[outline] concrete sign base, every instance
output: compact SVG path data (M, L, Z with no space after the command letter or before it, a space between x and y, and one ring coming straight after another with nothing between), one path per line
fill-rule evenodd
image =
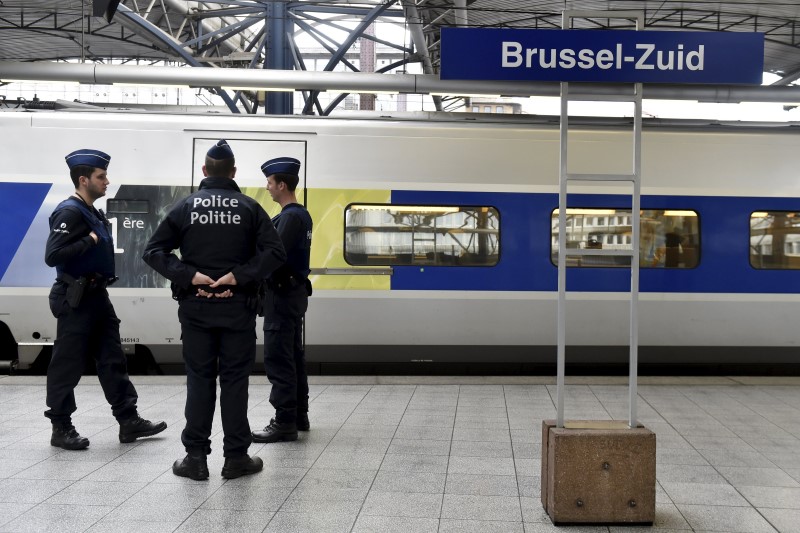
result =
M557 428L555 420L545 420L542 425L541 498L543 506L554 524L652 524L655 518L656 434L643 427L631 428L624 421L566 421L563 428Z

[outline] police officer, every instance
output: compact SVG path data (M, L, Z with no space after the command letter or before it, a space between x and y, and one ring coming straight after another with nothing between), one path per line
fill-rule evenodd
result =
M109 183L107 172L110 156L98 150L82 149L70 153L65 157L76 192L56 207L49 220L50 230L46 246L45 261L48 266L56 267L57 277L49 296L50 310L57 319L57 332L51 360L47 372L47 410L44 415L52 421L51 445L70 450L85 449L90 444L88 439L79 435L71 422L71 415L76 409L74 390L80 379L88 357L94 358L100 383L113 414L120 424L119 439L125 444L138 438L154 435L167 428L165 421L155 423L142 419L137 412L137 393L128 376L125 357L121 345L119 322L105 288L115 281L114 246L108 221L102 212L93 207L94 202L105 195Z
M280 236L287 254L286 263L267 280L267 288L263 304L265 348L264 364L268 378L272 385L270 400L277 413L263 431L253 431L253 441L266 443L297 440L299 431L308 431L310 427L308 416L308 383L302 337L303 319L311 292L311 285L308 279L312 230L312 220L306 208L298 203L295 192L299 181L300 161L289 156L268 160L260 167L267 179L267 188L271 198L281 206L281 212L272 220Z
M207 455L211 452L210 439L216 396L216 377L220 377L224 464L221 476L230 479L258 472L263 468L262 459L248 456L251 436L247 415L249 377L255 360L257 299L259 284L285 261L285 253L279 237L266 212L256 201L242 193L234 180L236 171L234 155L227 141L219 140L207 153L199 190L174 206L155 231L144 252L145 262L172 282L174 296L179 302L178 315L182 331L183 353L187 374L186 425L180 437L188 455L173 465L174 475L200 480L208 478ZM180 248L180 259L172 252Z

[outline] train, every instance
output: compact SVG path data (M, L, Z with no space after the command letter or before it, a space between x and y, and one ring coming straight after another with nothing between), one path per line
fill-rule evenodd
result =
M274 216L279 207L270 200L259 165L273 156L294 156L302 162L300 196L314 219L311 260L313 292L305 324L306 354L310 373L429 374L529 374L554 372L556 362L559 147L558 118L481 116L469 113L319 117L66 109L0 111L2 165L0 171L0 359L27 371L44 368L54 339L56 322L48 310L47 295L56 273L43 262L50 212L73 191L63 155L86 146L111 154L108 194L95 205L105 210L113 226L118 282L108 289L121 322L121 336L133 372L181 372L180 328L167 282L140 260L146 241L172 204L198 187L204 153L218 139L227 139L237 157L237 184ZM795 318L800 312L800 227L800 135L796 124L719 123L647 120L643 127L638 335L640 373L711 372L785 373L800 370L800 331ZM630 258L602 255L570 257L567 270L567 371L614 374L628 367ZM631 192L627 185L590 183L569 187L567 248L631 248ZM620 173L631 172L631 119L584 119L570 125L569 172Z

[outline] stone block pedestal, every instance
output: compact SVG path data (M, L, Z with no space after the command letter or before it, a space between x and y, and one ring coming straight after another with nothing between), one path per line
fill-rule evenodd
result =
M644 427L630 428L625 421L566 421L563 428L557 428L555 420L545 420L542 425L541 498L543 506L554 524L652 524L655 518L656 438L653 432Z

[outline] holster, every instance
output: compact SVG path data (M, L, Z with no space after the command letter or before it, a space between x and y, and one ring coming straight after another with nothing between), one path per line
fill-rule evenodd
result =
M269 278L266 282L268 288L280 295L287 295L299 286L304 286L309 296L311 292L310 282L307 278L296 273L288 266L284 265Z
M263 316L263 309L262 305L263 299L263 294L261 290L247 296L247 308L251 311L256 312L258 316Z
M170 287L172 294L172 298L177 301L184 299L190 292L182 287L181 287L174 283L171 283Z
M71 277L71 281L65 281L68 285L66 293L66 300L69 306L74 309L79 306L86 292L88 284L88 279L84 276L76 279Z
M263 305L266 295L266 282L263 281L255 287L255 291L247 295L247 305L249 310L256 312L258 317L263 317Z
M87 292L104 289L116 282L118 277L106 278L99 275L91 274L75 278L66 273L62 272L57 279L67 285L66 299L71 308L77 308L80 304Z

